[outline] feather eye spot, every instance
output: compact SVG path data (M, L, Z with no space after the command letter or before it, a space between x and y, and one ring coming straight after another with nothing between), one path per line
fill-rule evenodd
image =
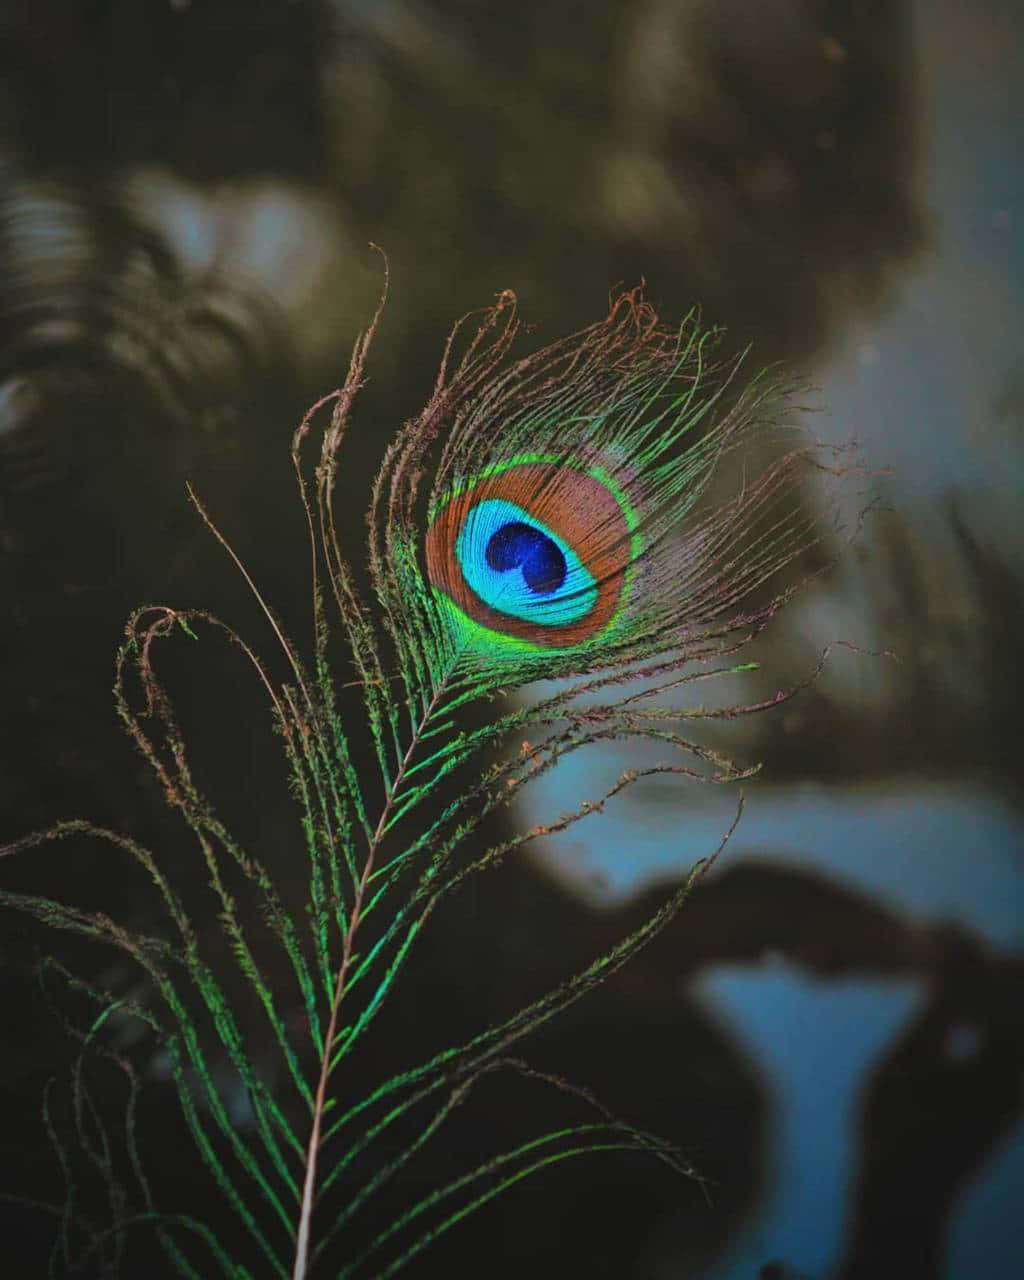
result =
M624 503L596 468L590 471L535 456L510 460L458 484L435 508L426 539L427 572L434 587L455 607L465 635L475 646L519 642L550 649L575 647L606 632L622 605L636 541Z

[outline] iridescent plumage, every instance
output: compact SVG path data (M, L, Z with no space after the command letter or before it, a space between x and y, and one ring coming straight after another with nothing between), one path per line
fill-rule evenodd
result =
M426 532L426 556L430 581L451 606L457 624L474 623L478 640L485 629L497 644L511 638L539 647L570 647L598 637L614 626L627 591L627 572L640 548L634 546L632 510L610 476L600 468L583 469L551 455L522 455L490 466L442 500Z
M508 357L519 328L511 295L487 313L454 369L451 340L432 399L387 452L371 512L370 566L403 673L418 669L439 676L455 661L485 684L508 685L543 676L611 668L700 647L712 633L757 621L738 607L750 591L794 555L814 534L792 493L806 452L776 447L775 463L719 507L703 501L712 472L723 457L772 428L788 389L764 374L741 386L738 361L714 363L718 334L702 330L692 314L677 328L664 327L636 290L615 299L604 321L514 361Z

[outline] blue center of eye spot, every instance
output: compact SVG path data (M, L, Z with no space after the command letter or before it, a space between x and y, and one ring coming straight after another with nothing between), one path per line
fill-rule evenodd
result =
M566 559L554 540L535 527L520 521L510 521L499 528L489 539L486 552L487 563L493 569L503 573L519 567L528 588L539 594L549 594L561 588L566 578Z
M503 614L545 627L565 626L588 616L598 599L598 584L573 547L525 508L505 499L487 498L470 508L456 540L456 556L466 583L486 605Z

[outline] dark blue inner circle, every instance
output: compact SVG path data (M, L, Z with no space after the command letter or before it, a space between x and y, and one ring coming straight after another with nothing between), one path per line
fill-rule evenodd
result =
M489 539L485 555L489 567L500 572L521 568L524 580L531 590L539 594L549 594L559 589L565 580L566 566L565 556L553 540L536 528L522 522L514 521L502 525Z

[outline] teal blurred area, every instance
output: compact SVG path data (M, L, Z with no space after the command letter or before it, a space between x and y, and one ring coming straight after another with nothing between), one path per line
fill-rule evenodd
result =
M1024 951L1024 818L999 790L968 784L913 783L846 788L810 782L785 788L759 782L749 787L743 818L714 877L734 860L763 859L775 866L798 866L877 898L909 919L954 922L1002 949ZM603 904L623 900L641 887L679 875L716 848L733 815L736 798L717 788L693 788L682 800L668 788L639 785L633 796L570 836L551 839L544 855L552 873L570 877L577 889ZM596 780L614 782L622 762L609 754L603 761L565 762L550 783L534 790L535 813L547 817L589 794ZM646 820L639 825L634 805L642 809Z
M849 1227L859 1148L858 1119L866 1081L900 1033L927 1003L931 978L926 964L885 978L872 972L870 960L845 961L848 942L828 917L792 928L793 937L739 961L713 959L687 990L736 1037L762 1069L769 1090L771 1121L767 1153L769 1180L765 1201L728 1251L727 1259L707 1273L716 1280L741 1280L767 1259L781 1259L810 1277L838 1274ZM785 789L754 783L741 823L709 881L755 862L817 875L862 894L898 915L909 932L951 926L967 932L995 951L1019 955L1024 951L1024 825L1019 808L991 786L910 782L848 788L806 782ZM651 787L603 815L599 826L549 841L542 857L551 874L569 879L588 900L607 906L630 897L640 886L668 882L714 850L733 815L734 798L710 787L670 798L668 787ZM944 1277L1012 1279L1024 1250L1024 1234L1014 1208L1024 1188L1024 1126L1010 1126L975 1176L960 1190L950 1219ZM533 820L548 818L616 776L623 763L609 752L605 760L562 764L560 778L534 794ZM967 1012L950 1024L947 1054L972 1056L984 1031ZM834 975L815 971L800 955L808 932L835 948ZM690 911L702 910L699 892Z

